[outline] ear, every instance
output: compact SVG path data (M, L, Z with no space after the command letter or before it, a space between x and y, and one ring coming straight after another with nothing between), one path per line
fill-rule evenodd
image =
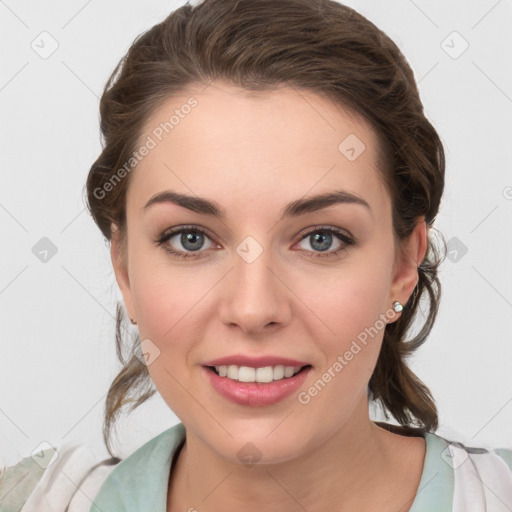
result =
M128 272L128 263L126 242L126 238L121 239L119 230L115 224L112 224L111 233L112 231L110 252L111 254L111 259L117 283L122 294L125 308L130 318L135 320L136 316Z
M399 249L396 254L392 284L390 290L388 308L393 302L398 301L404 306L415 289L418 279L418 267L424 259L428 246L428 229L423 215L418 220L416 225L410 236L406 240L402 241ZM397 319L400 313L395 313Z

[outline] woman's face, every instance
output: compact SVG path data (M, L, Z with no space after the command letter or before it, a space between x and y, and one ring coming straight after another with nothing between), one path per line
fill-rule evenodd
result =
M218 81L201 91L197 89L168 100L150 118L140 139L139 164L132 172L127 198L127 265L116 257L114 240L112 258L128 314L136 319L151 378L164 400L197 439L234 463L252 457L268 463L291 459L314 448L336 433L368 422L367 386L377 360L386 322L399 318L390 308L394 299L405 303L417 281L416 269L425 251L426 225L420 225L410 238L407 254L394 250L390 198L379 176L376 135L365 122L312 93L286 88L255 95ZM216 366L243 366L239 379L275 379L272 383L238 383L233 367L227 377L216 375L207 363L229 357ZM339 202L308 203L313 196L338 193ZM296 377L282 379L283 368L307 365ZM191 197L180 205L161 195L166 192ZM164 235L184 227L183 233Z

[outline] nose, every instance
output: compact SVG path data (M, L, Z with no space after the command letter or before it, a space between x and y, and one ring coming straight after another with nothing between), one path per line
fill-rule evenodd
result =
M291 315L290 297L293 295L286 285L286 278L272 259L269 251L264 250L254 261L246 260L237 253L234 254L233 267L226 277L223 285L222 298L219 315L223 323L231 328L236 326L248 335L267 334L271 331L281 327L289 322Z

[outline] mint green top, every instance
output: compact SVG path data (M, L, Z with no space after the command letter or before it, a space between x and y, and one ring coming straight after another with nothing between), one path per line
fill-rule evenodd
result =
M185 428L181 422L152 439L118 464L104 482L95 499L89 512L166 512L168 484L173 457L185 438ZM426 452L423 470L418 491L410 512L443 512L452 510L454 477L452 468L442 459L441 454L449 443L435 434L425 433Z

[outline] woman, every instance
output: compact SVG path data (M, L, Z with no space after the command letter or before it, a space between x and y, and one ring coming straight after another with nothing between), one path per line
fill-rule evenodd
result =
M128 317L136 328L131 355L112 384L107 397L104 436L112 458L94 465L84 454L69 446L25 490L23 511L39 510L50 501L54 510L120 511L243 510L347 510L388 511L509 510L512 505L512 450L473 449L437 436L438 414L430 390L408 369L406 358L425 342L436 318L440 298L439 257L431 233L444 189L444 150L437 133L425 116L411 69L395 44L369 21L351 9L331 0L207 0L195 6L186 5L137 39L109 78L100 105L104 150L92 166L87 180L88 206L97 225L110 243L113 267ZM110 449L110 431L125 404L137 407L154 393L151 383L181 421L120 461ZM399 425L371 421L368 409L371 401L379 402ZM407 335L422 300L429 300L427 320L414 338ZM118 308L117 341L119 355L127 326L123 309ZM73 487L63 477L74 468Z

